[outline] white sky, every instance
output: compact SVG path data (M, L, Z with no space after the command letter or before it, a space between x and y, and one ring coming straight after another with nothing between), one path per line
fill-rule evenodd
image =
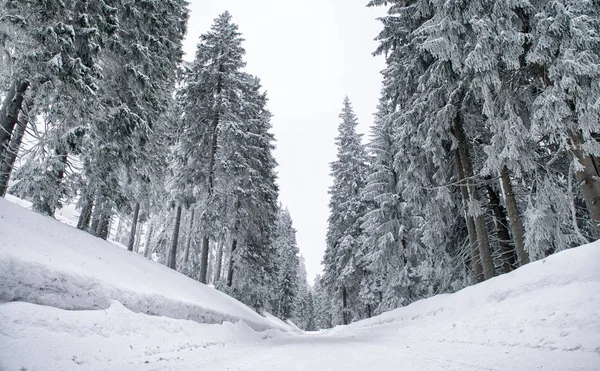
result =
M381 77L379 73L384 67L383 58L371 56L377 45L374 39L382 28L375 18L384 14L384 8L366 8L367 0L306 0L298 2L286 2L278 0L191 0L191 15L187 38L184 45L188 60L193 58L199 36L209 30L214 18L225 10L229 10L245 39L247 71L260 77L269 97L269 109L274 115L272 124L277 143L276 158L279 164L280 201L289 208L296 229L299 248L306 261L307 272L310 282L322 270L321 262L325 248L329 200L328 191L331 182L329 164L336 157L335 138L344 96L349 95L360 122L359 132L368 133L379 97Z

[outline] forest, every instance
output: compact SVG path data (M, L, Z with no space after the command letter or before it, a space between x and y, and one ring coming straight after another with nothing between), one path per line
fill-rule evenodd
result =
M51 217L65 205L76 204L80 213L77 228L103 239L112 239L128 249L226 293L258 311L267 311L308 331L362 320L440 293L452 293L567 249L597 240L600 235L600 0L372 0L365 6L386 8L374 53L386 58L379 104L367 139L356 130L358 123L350 97L340 103L336 158L331 165L330 211L322 275L309 284L290 212L280 202L268 97L259 77L246 72L244 38L229 11L219 15L198 41L193 63L184 61L182 45L190 19L187 0L0 0L0 196L9 194L30 201L37 212Z

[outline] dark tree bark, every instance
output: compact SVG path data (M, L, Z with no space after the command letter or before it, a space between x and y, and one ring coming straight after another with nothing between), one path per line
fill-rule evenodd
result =
M488 203L494 215L496 228L496 233L500 248L503 271L507 274L516 267L516 260L515 251L511 244L511 238L508 229L508 222L505 209L500 203L499 195L491 185L486 186L490 203Z
M98 227L96 234L98 237L104 240L107 240L110 232L110 228L111 220L112 215L105 210L103 210Z
M8 185L13 168L16 161L29 120L28 115L26 114L21 114L17 124L13 131L8 148L5 153L4 157L0 163L0 197L4 197L8 189Z
M474 202L479 202L479 197L478 192L472 180L474 174L472 168L468 150L468 143L462 127L462 118L458 113L454 121L454 133L456 137L460 157L465 177L467 180L467 186L469 193L470 200ZM492 278L494 275L494 266L490 249L487 232L484 219L482 215L474 216L475 228L479 245L479 252L485 280Z
M81 197L85 197L81 212L78 221L77 228L81 230L86 230L89 228L92 216L92 212L94 204L93 198L86 195Z
M238 244L237 238L233 238L229 262L227 280L227 286L231 287L233 282L234 270L234 260L235 252L237 248L237 242Z
M581 147L583 143L583 140L579 134L573 134L571 139L574 147L571 152L583 168L579 171L576 172L576 178L581 184L581 193L585 201L589 213L595 224L597 234L600 229L600 172L599 165L593 156L585 154Z
M348 317L347 298L347 291L345 287L343 287L342 290L342 317L343 325L348 325L349 323Z
M19 82L15 82L11 87L0 108L0 158L4 158L5 154L8 149L11 136L18 120L20 110L21 110L25 94L29 87L29 81L21 81Z
M483 282L483 270L480 259L478 242L473 218L468 213L468 207L469 197L467 185L465 179L464 172L460 158L460 154L457 148L455 156L455 164L462 197L463 208L463 212L467 228L469 243L469 250L471 253L471 259L472 261L474 274L476 282Z
M193 229L195 214L195 210L196 209L192 208L190 218L190 222L188 232L188 237L184 256L184 260L183 261L186 265L189 259L189 254L192 242Z
M169 262L168 266L172 269L176 270L177 258L177 248L179 236L180 225L181 219L182 207L178 205L177 209L176 214L175 224L172 243L170 252L169 257Z
M199 282L206 284L208 275L208 266L209 248L210 246L209 242L209 238L206 234L203 238L201 254L200 259L200 271Z
M140 203L136 202L134 209L134 210L131 229L128 244L128 251L133 251L134 246L138 221L140 208Z
M511 228L513 239L515 244L515 248L519 262L519 265L522 266L529 263L529 257L524 246L524 230L522 220L519 212L517 203L510 178L508 168L504 165L501 172L502 188Z

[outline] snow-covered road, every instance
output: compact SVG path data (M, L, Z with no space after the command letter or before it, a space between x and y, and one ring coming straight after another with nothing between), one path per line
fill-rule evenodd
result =
M301 333L277 319L260 315L234 299L162 266L57 222L0 200L0 371L101 371L320 370L413 370L600 371L600 241L568 250L452 294L438 295L369 319L317 333Z
M553 288L554 292L563 294L556 304L540 301L540 295L547 296L544 290L535 289L524 296L516 296L497 302L456 310L451 303L460 294L467 295L463 299L473 300L472 292L436 297L366 321L317 333L295 333L278 330L256 331L243 323L203 324L192 321L153 316L131 312L116 301L107 310L85 311L72 311L20 302L0 304L0 371L123 370L163 371L196 370L464 370L591 370L600 370L600 333L596 313L597 301L578 302L584 292L573 285ZM596 290L599 285L583 287ZM559 309L569 303L567 311Z

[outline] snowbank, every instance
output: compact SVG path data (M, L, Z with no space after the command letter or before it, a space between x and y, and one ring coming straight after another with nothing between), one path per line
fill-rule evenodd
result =
M70 310L89 310L108 309L114 299L131 311L148 314L195 321L201 323L215 323L243 321L256 330L277 328L289 331L289 326L264 318L238 301L214 289L201 284L164 266L122 249L55 220L32 212L0 198L0 302L20 301Z
M466 288L454 294L439 295L381 315L329 331L341 334L376 331L381 334L401 328L405 336L421 338L426 337L442 342L489 345L562 351L578 351L594 354L598 357L597 369L600 370L600 241L564 251L537 262L531 263L508 274L496 277L480 284Z

